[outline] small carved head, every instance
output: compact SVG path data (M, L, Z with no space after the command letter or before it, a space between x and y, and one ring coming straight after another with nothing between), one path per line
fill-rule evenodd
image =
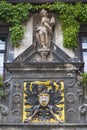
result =
M41 16L48 16L48 12L44 9L42 9L40 13Z

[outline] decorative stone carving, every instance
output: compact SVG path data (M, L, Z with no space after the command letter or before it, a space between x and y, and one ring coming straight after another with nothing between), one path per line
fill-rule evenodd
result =
M11 83L11 79L7 79L9 80L5 80L3 84L5 91L5 96L9 96L11 92L10 85L11 85L10 81Z
M11 121L14 122L21 122L22 114L22 86L21 88L22 84L19 80L19 82L15 80L16 81L13 81L12 87L11 100Z
M82 72L78 71L77 74L77 81L79 86L82 85L82 77L80 73Z
M19 110L21 109L13 109L15 110L11 111L11 114L17 116L19 116L23 113Z
M13 102L17 104L17 103L21 103L22 96L21 93L14 93L13 96Z
M74 109L68 109L66 113L71 115L72 114L76 114L78 112Z
M67 80L65 82L67 86L67 87L71 87L72 89L73 85L74 87L75 81L71 79Z
M10 86L10 80L12 79L9 79L4 81L4 86L5 88Z
M74 102L75 98L75 94L71 93L67 93L66 97L67 101L71 103Z
M38 53L39 53L41 57L41 61L46 61L48 56L50 52L50 49L48 48L43 49L45 48L40 48L42 49L38 49Z
M49 122L52 120L59 122L57 123L61 123L65 120L63 119L64 113L64 95L63 90L64 88L63 83L57 84L59 83L48 81L44 82L38 81L34 82L24 84L26 85L24 89L24 106L23 104L24 108L23 107L24 111L23 114L24 116L24 122L29 123L36 120L39 121L45 121L49 120ZM26 112L26 115L25 114ZM26 119L25 117L26 116Z
M82 104L79 108L78 110L80 115L80 121L83 122L87 122L87 104Z
M82 89L78 89L77 93L78 95L79 103L83 103L82 102L84 98Z
M81 106L81 104L84 100L84 92L82 91L84 91L83 87L82 80L81 72L79 71L77 71L77 78L78 90L77 89L78 99L80 104Z
M0 104L0 111L2 115L3 116L7 116L8 114L8 107L4 105Z
M66 117L65 117L67 121L65 122L72 123L70 122L77 123L78 121L78 112L75 110L77 109L71 108L67 110L66 113Z
M79 110L80 114L85 115L87 110L87 104L82 104L79 108Z
M20 83L22 82L15 82L13 83L14 91L17 91L17 93L20 89L22 84Z

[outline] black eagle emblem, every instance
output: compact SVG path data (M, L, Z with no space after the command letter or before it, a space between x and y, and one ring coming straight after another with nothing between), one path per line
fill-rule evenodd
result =
M26 83L26 89L24 91L25 96L24 97L25 102L24 103L25 108L24 111L26 114L26 119L24 121L25 123L29 123L36 119L38 119L40 121L44 121L52 119L52 118L59 123L61 123L64 121L59 118L59 117L63 116L62 113L64 110L64 88L62 88L62 86L61 82L58 83L50 81L40 82L42 81L36 81L34 82ZM57 116L58 114L58 118Z

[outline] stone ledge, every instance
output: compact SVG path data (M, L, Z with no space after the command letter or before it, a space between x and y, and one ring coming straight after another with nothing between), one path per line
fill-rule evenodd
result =
M22 127L26 126L31 127L36 127L34 126L43 127L41 126L46 127L86 127L87 129L87 123L67 123L63 124L53 123L29 123L31 124L23 123L0 123L0 129L2 125L3 126L7 126L5 127L13 126L11 127L16 126L21 127L22 125Z
M87 130L87 123L83 124L59 124L61 125L57 124L52 124L54 123L50 124L30 124L18 123L20 124L16 123L9 123L7 124L0 124L0 130L49 130L47 129L52 130Z

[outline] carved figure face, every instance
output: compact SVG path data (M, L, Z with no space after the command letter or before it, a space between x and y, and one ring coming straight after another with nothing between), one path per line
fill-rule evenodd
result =
M48 93L41 93L40 95L39 93L38 99L39 97L39 102L42 107L46 107L48 105L50 98L50 97Z

